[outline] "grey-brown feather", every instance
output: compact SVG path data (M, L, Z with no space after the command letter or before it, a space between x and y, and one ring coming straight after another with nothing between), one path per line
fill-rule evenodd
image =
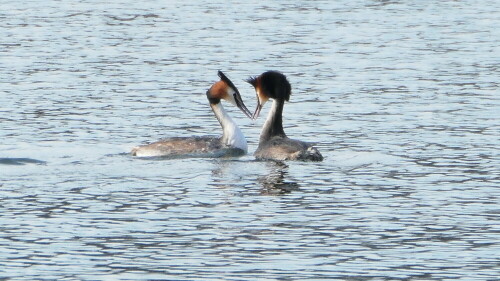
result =
M208 156L212 157L217 156L221 157L224 156L232 156L243 155L245 152L241 149L227 146L223 144L221 138L203 136L201 137L176 137L165 139L149 144L137 147L131 150L131 154L134 156L169 156L173 157L180 156Z
M266 141L261 143L256 151L253 155L258 159L285 160L319 161L323 161L323 157L319 151L314 147L311 144L297 140L294 140L287 137L279 136L275 136Z

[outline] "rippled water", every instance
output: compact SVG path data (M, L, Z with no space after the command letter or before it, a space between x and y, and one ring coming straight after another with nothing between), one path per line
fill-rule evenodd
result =
M498 1L239 1L232 3L208 1L120 1L103 4L93 1L0 1L0 217L0 280L130 280L135 279L206 280L498 280L500 264L499 188L500 184L499 125L500 5ZM293 138L316 142L326 159L321 163L286 162L280 163L253 161L262 119L252 123L238 109L228 108L248 138L250 155L235 159L185 159L169 160L137 159L126 154L133 146L171 136L216 134L221 131L207 104L204 94L222 69L239 88L250 109L256 104L254 90L241 80L269 69L284 71L292 84L292 98L285 108L285 131Z

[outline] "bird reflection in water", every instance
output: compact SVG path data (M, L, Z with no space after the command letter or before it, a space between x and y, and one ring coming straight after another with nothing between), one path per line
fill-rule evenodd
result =
M259 177L258 180L262 186L261 190L261 194L266 195L277 195L289 193L299 189L299 184L294 181L286 181L285 179L288 173L288 166L286 163L279 161L271 161L265 164L270 169L270 173L266 176Z
M255 191L254 187L258 188L258 192L262 195L275 195L286 194L296 190L299 190L300 186L297 182L290 180L288 173L289 166L285 163L280 161L270 161L266 162L262 161L252 161L248 162L240 161L224 161L216 160L211 174L212 176L212 185L220 188L239 187L246 191ZM249 164L258 166L265 169L267 171L267 175L263 176L257 176L257 178L250 177L245 173L257 167L248 167Z

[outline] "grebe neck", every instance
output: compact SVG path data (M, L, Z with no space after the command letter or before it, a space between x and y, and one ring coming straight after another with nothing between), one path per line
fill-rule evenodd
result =
M220 102L216 104L211 104L211 107L223 130L223 134L222 139L223 144L229 146L239 148L247 152L247 142L243 134L240 129L237 125L227 113Z
M282 120L282 114L285 101L280 99L274 99L271 109L269 112L260 135L260 143L267 141L271 138L275 136L279 136L286 137L286 135L283 129Z

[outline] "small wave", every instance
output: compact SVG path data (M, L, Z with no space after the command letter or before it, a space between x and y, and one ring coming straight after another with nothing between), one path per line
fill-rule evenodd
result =
M398 163L402 161L399 157L391 155L378 152L349 151L337 151L330 156L335 160L336 165L347 168L367 166L368 165L375 164L390 165Z
M40 160L28 158L0 158L0 164L7 165L21 165L30 164L45 165L47 162Z

